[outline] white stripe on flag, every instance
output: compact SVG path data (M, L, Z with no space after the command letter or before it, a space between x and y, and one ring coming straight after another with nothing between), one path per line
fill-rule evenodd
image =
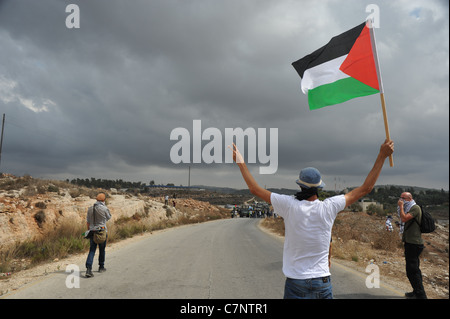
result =
M340 57L326 62L306 70L301 81L301 87L304 94L307 94L308 90L310 90L325 84L329 84L341 79L348 78L348 75L339 70L339 68L347 56L345 55Z

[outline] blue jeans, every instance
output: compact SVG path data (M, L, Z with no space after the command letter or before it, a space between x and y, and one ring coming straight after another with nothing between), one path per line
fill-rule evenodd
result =
M90 238L90 248L88 256L86 262L86 268L88 268L92 269L93 262L97 246L93 239L93 235ZM98 259L100 267L104 267L105 257L105 251L107 240L102 244L99 244L99 259Z
M287 278L285 284L284 299L333 299L332 291L331 276L316 278L306 279L295 279Z

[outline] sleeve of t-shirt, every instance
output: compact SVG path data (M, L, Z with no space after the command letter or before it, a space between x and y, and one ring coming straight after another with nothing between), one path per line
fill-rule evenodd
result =
M419 219L420 213L420 207L418 205L414 205L410 210L409 213L418 221L416 222L420 222L420 217Z
M291 196L279 194L273 192L272 191L270 200L272 205L274 209L274 213L275 213L284 218L286 218L287 212L288 214L290 204Z
M332 219L329 221L333 222L339 212L345 209L346 204L345 195L338 195L325 199L323 204L327 205L327 211L331 214L327 217Z

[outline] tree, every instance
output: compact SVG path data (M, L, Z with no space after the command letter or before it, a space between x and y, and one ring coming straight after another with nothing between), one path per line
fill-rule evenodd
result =
M361 205L357 202L353 203L353 204L349 206L349 209L353 212L361 212L362 210L362 209Z
M370 215L377 214L375 215L381 216L385 213L381 207L374 204L370 204L367 208L367 213Z

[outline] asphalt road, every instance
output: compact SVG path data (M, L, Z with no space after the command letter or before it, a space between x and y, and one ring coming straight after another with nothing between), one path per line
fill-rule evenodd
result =
M283 241L260 230L257 225L260 219L241 219L230 219L179 227L160 232L131 243L119 249L106 252L106 273L98 273L95 266L93 278L84 278L84 258L75 268L79 267L80 272L60 270L2 297L28 299L36 298L67 299L101 298L204 299L282 299L285 279L282 270L282 261ZM354 299L401 298L403 293L382 283L379 288L366 288L366 279L369 274L360 273L333 262L331 267L334 299Z

